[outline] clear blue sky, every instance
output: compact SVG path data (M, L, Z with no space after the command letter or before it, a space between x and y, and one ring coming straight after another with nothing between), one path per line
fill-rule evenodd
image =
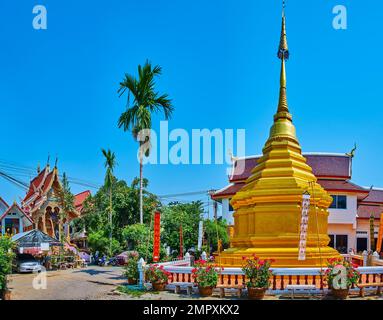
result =
M100 1L48 0L20 0L0 2L0 68L1 140L0 159L32 167L45 164L48 153L59 156L59 169L70 176L102 184L104 172L100 148L110 148L116 153L118 164L116 176L129 181L138 174L135 143L130 135L117 128L117 119L125 107L125 100L118 97L116 91L125 72L135 73L137 65L148 59L163 67L163 75L159 82L159 90L168 92L173 99L175 112L169 128L184 128L190 132L194 128L244 128L247 132L247 154L259 154L266 139L277 105L279 65L276 55L280 31L281 0L209 0L182 1L176 0L120 0ZM291 58L287 65L289 103L304 152L349 152L356 141L358 145L354 166L353 180L362 185L383 186L382 109L382 51L381 24L383 12L383 3L375 0L357 1L335 0L287 0L287 29ZM150 190L158 194L167 194L221 188L227 184L226 165L189 166L155 165L144 167L144 174L150 181ZM37 4L45 4L48 10L48 31L37 31L32 28L32 7ZM332 8L338 4L346 5L348 12L348 30L337 31L332 28ZM25 192L0 179L0 193L8 202L19 198ZM73 192L83 191L81 186L72 185ZM160 117L154 117L154 128L158 128Z

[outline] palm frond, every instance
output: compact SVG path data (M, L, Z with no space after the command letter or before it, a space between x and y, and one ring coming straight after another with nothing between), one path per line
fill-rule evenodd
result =
M125 74L125 78L120 84L118 91L120 97L126 92L128 92L127 110L123 113L121 115L118 121L118 126L126 131L131 130L135 139L136 139L140 130L147 129L151 129L151 115L153 112L158 113L163 113L166 119L170 119L171 116L174 110L172 103L167 94L160 95L159 93L155 91L156 83L155 78L162 74L162 68L158 65L152 66L149 60L147 60L143 66L138 65L137 70L138 74L138 78L128 74ZM130 105L130 94L132 94L132 105Z

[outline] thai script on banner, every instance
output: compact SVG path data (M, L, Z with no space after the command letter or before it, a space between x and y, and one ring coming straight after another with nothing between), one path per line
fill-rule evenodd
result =
M311 197L310 194L303 194L302 207L301 219L300 228L300 234L299 251L298 260L306 260L306 248L307 238L308 222L309 218L310 200Z
M154 233L153 252L153 262L158 262L160 259L160 224L161 216L160 212L156 211L154 215Z

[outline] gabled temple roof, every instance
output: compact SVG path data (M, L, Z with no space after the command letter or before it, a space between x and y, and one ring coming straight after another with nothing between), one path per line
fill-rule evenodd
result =
M91 196L91 192L88 190L87 190L75 195L74 202L75 209L79 212L81 212L83 208L83 205L86 199L90 196Z
M12 205L8 207L8 208L0 217L0 221L2 221L10 212L16 208L32 223L33 223L33 221L29 216L17 203L13 203Z
M35 178L31 180L29 188L27 193L24 199L21 204L24 211L30 214L37 210L48 200L49 192L54 188L62 189L60 179L58 174L58 170L56 166L51 171L48 164ZM67 213L73 217L77 217L81 214L77 211L76 202L76 197L75 199L75 207L73 212Z
M363 198L363 203L373 203L382 204L383 202L383 189L372 189L369 193L369 194L364 200Z
M351 179L351 157L344 154L309 153L303 153L303 156L307 159L307 163L313 170L314 175L318 178L331 179L337 179L346 180ZM230 182L245 181L251 174L252 169L258 164L258 161L261 156L257 156L247 157L238 159L234 162L232 174L229 178Z
M38 195L45 182L45 181L50 169L49 166L46 166L35 178L31 180L29 188L27 193L23 201L23 202L27 202L34 196Z

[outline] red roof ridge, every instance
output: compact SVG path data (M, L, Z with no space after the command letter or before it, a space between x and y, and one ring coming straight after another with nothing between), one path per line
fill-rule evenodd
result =
M16 206L16 208L18 208L28 220L32 223L33 223L33 221L28 215L17 203L13 203L4 213L1 217L0 215L0 221L4 219L4 217L6 217L11 210L12 208Z
M91 194L91 191L90 190L87 190L83 191L77 194L75 194L75 197L79 196L85 193Z

